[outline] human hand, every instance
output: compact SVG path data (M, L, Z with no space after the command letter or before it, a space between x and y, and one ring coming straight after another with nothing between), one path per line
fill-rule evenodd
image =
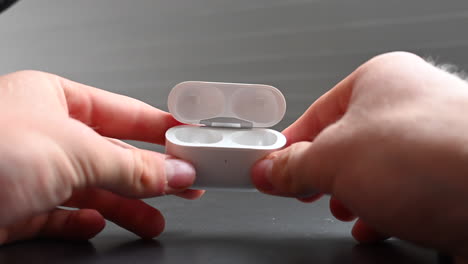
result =
M0 121L3 125L0 134L0 245L6 243L38 236L74 239L90 239L103 229L106 218L144 238L151 238L161 233L164 227L164 219L159 211L138 199L166 194L175 194L186 199L195 199L202 195L203 191L186 189L194 182L195 172L191 165L159 153L138 149L116 139L130 139L163 144L165 131L172 126L179 124L171 115L134 99L90 87L47 73L31 71L23 71L0 77ZM81 210L58 209L60 205L77 208Z
M364 64L330 91L318 99L300 118L284 131L290 145L286 148L270 155L255 165L252 171L252 180L259 189L268 194L292 197L305 201L312 201L321 197L316 191L332 195L330 208L335 217L349 222L359 216L351 234L360 242L370 242L393 236L468 258L468 231L465 226L468 221L468 112L468 83L456 76L437 68L412 54L397 52L379 56Z

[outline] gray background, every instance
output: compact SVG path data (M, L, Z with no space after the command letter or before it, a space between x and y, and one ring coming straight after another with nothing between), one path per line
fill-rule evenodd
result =
M373 56L387 51L402 50L411 51L423 56L430 56L441 62L450 62L467 69L468 63L466 26L468 21L468 1L400 0L385 1L275 0L142 0L128 1L120 0L82 1L64 0L22 0L0 16L0 74L23 69L36 69L55 73L80 82L140 99L156 107L166 110L166 98L172 86L181 81L190 80L261 83L271 84L282 90L288 102L287 116L275 129L283 129L292 122L316 99L359 65ZM357 246L349 236L350 224L336 222L327 210L327 198L315 204L301 204L292 200L264 196L257 193L236 193L210 192L198 201L187 201L170 197L148 200L167 215L168 224L166 233L153 242L141 242L133 235L110 224L103 234L88 243L64 243L56 241L34 241L0 248L0 263L84 261L94 263L113 263L135 261L141 263L289 263L436 263L436 252L422 249L397 241L371 246ZM159 151L163 149L154 145L132 142L138 146Z

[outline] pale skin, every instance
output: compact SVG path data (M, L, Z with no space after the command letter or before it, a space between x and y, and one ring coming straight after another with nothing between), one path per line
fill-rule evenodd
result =
M117 139L130 139L163 144L165 131L172 126L179 124L171 115L134 99L84 85L47 73L31 71L23 71L0 77L0 118L2 126L0 139L0 245L34 237L55 237L69 239L90 239L103 229L106 218L144 238L152 238L161 233L164 227L164 219L160 212L138 199L169 194L175 194L186 199L196 199L202 195L203 191L186 189L194 182L195 171L192 165L159 153L135 148ZM74 207L80 210L67 210L56 206Z
M269 194L296 198L308 202L316 200L324 193L331 195L330 208L336 218L346 221L358 219L352 231L353 236L360 242L378 241L392 236L417 243L458 257L459 263L468 257L468 179L468 83L455 75L446 72L411 54L399 52L381 55L368 61L316 101L301 117L283 132L288 140L289 146L268 156L253 167L252 180L260 190Z
M348 221L358 218L351 234L360 242L370 242L394 236L458 256L460 261L468 256L468 230L464 227L468 219L468 120L468 86L466 82L427 63L417 56L406 53L391 53L376 57L363 65L311 105L304 115L283 132L288 140L288 147L267 157L252 168L252 180L261 191L269 194L297 198L305 202L315 201L324 193L331 194L330 209L338 219ZM138 198L174 194L191 199L199 198L204 192L188 189L194 180L195 172L189 163L175 161L177 172L165 162L174 159L161 154L134 148L116 139L131 139L163 144L165 130L179 123L168 114L136 100L73 82L51 74L27 71L0 77L0 119L4 125L0 133L0 187L0 244L39 236L72 239L90 239L102 229L106 218L145 238L157 236L164 229L164 221L160 212L144 203ZM57 209L59 205L81 209L76 211Z

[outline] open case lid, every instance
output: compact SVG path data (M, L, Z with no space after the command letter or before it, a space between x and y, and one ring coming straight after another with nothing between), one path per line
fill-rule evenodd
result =
M224 83L209 82L190 81L180 83L173 88L168 97L168 106L169 110L178 121L188 124L202 124L207 126L248 128L249 127L269 127L273 126L282 120L286 110L286 102L282 93L274 87L268 85L256 84Z

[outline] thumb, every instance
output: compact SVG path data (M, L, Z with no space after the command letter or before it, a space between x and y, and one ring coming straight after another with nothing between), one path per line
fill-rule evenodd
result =
M96 186L115 192L128 197L143 198L179 193L185 190L191 186L195 179L195 168L188 162L159 153L140 149L120 149L116 145L115 150L116 160L109 166L104 166L95 173L96 179Z
M326 129L312 142L297 142L282 150L272 153L262 160L256 163L252 169L252 180L254 184L260 191L273 195L301 198L302 197L310 197L320 192L331 193L339 166L336 165L342 160L343 150L340 143L338 135L335 131L340 124L334 124Z
M69 141L68 149L72 151L69 157L76 166L74 170L78 180L75 187L99 187L129 197L141 198L157 196L181 192L192 185L195 179L195 169L190 163L156 152L130 147L126 147L126 144L116 144L115 140L109 140L99 135L90 129L84 129L90 132L80 136L87 140L81 141Z

